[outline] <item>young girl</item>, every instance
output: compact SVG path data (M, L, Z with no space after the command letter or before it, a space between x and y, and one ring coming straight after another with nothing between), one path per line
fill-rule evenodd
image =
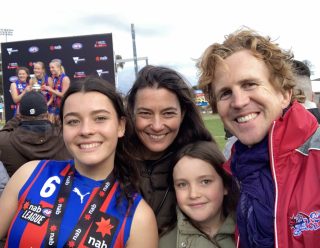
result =
M212 247L231 248L235 246L234 234L235 230L234 213L236 206L238 194L238 189L231 176L225 172L222 166L224 158L216 144L212 142L199 141L184 146L177 154L173 162L173 183L176 195L178 207L177 212L178 219L176 225L173 230L163 236L160 240L160 248L181 247L195 247L200 248Z
M53 95L45 88L49 88L49 87L53 88L53 82L52 78L47 75L44 62L38 61L33 64L33 69L34 75L35 76L30 79L30 84L34 89L34 85L38 85L40 87L39 91L43 94L47 102L48 110L48 115L50 122L54 122L53 110L52 106L53 100Z
M114 87L106 81L95 78L90 78L83 81L77 81L72 84L62 99L60 116L63 130L63 139L74 160L64 161L31 161L22 166L12 177L5 189L0 199L0 239L7 234L7 247L144 247L157 247L158 243L156 222L155 217L151 209L136 191L137 177L135 168L129 163L130 157L122 142L126 127L126 116L121 96L116 93Z
M19 114L19 106L21 99L25 93L31 91L31 87L29 84L29 80L28 78L30 74L29 71L29 69L25 67L18 67L16 70L16 74L18 78L15 82L11 83L10 87L10 91L12 98L12 99L15 104L14 112L14 116L18 114Z
M44 89L49 91L52 95L53 97L52 110L54 118L54 122L58 125L60 124L59 119L60 110L61 106L61 99L69 87L70 85L70 79L65 73L64 66L63 68L62 63L60 59L53 59L49 64L50 71L52 75L53 83L53 87L47 86L44 87Z

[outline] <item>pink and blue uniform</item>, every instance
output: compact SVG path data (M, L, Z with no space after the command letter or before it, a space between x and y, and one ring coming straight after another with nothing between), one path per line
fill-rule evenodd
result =
M53 80L54 85L53 85L54 90L59 90L57 91L62 92L62 86L63 78L67 75L63 73L58 77L54 77ZM53 101L54 114L58 116L59 116L60 111L60 107L61 99L59 96L55 95Z
M20 80L16 80L15 82L18 95L20 95L25 89L28 85L28 83L26 82L21 82ZM15 103L14 113L14 117L18 112L19 114L19 106L20 104L18 103L16 105Z
M39 85L43 86L46 85L44 86L49 86L49 76L47 75L45 75L44 78L38 79L37 77L37 81ZM49 101L51 97L51 93L49 91L45 90L41 90L41 92L44 96L47 102ZM48 112L51 113L52 113L52 105L48 106Z

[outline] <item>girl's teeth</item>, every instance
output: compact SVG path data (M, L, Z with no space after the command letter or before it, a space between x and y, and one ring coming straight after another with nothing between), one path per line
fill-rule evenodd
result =
M151 138L156 140L160 140L164 137L166 136L164 135L150 135Z
M98 146L100 144L96 143L92 143L94 144L82 144L81 143L80 148L85 149L90 149Z

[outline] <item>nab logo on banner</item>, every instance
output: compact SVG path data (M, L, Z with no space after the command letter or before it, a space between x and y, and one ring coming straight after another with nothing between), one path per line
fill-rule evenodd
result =
M61 50L62 48L62 46L60 45L52 45L48 48L52 51L57 50Z
M103 56L101 57L97 56L96 59L97 62L102 61L107 61L108 59L108 57L107 56Z

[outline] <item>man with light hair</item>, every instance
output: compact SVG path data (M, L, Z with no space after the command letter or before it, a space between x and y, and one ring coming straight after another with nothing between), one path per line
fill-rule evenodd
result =
M238 138L232 148L231 157L222 167L232 172L240 188L240 197L236 213L237 225L237 247L246 248L294 248L319 247L320 241L320 199L319 195L320 181L320 127L315 117L300 104L300 100L305 100L305 96L294 89L296 83L292 52L283 49L273 40L268 36L263 36L252 30L244 28L227 35L222 43L214 43L207 47L198 62L200 87L208 97L208 101L215 107L226 129Z
M294 74L296 84L295 89L301 90L305 96L305 102L301 104L317 118L318 123L320 123L320 113L315 102L313 101L314 99L314 92L312 91L312 87L311 78L310 80L311 73L309 67L304 63L298 60L293 60L293 67L295 74L295 76Z

